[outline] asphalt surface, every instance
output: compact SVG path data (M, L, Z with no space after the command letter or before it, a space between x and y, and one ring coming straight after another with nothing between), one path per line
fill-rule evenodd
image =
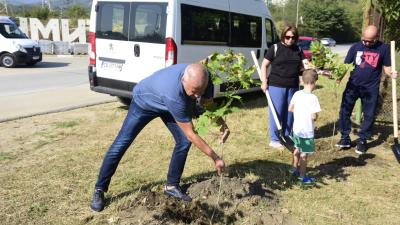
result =
M87 56L65 56L61 57L53 56L44 56L43 61L32 67L20 66L16 68L8 68L0 67L0 122L12 120L36 115L62 111L108 102L114 101L117 99L106 94L102 94L91 91L88 82L88 76L87 72L88 60Z
M335 53L336 53L343 57L346 56L347 52L351 46L351 44L341 44L339 45L334 46L336 47L331 47L331 48L334 54Z

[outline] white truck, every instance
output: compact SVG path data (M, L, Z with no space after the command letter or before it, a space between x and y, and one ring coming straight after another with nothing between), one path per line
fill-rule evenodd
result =
M10 68L14 67L19 64L25 64L31 66L42 60L42 54L38 42L34 40L28 38L27 35L20 30L14 20L7 16L0 16L0 65L5 67Z
M89 56L90 60L89 71L89 78L91 90L116 96L125 103L129 103L133 87L141 80L158 70L177 63L192 63L205 58L216 51L220 52L229 49L242 53L247 57L249 63L253 62L249 52L255 51L261 63L265 50L274 43L279 41L270 12L263 0L107 0L94 0L92 4L89 33L90 45ZM215 88L215 96L224 91L224 84ZM254 78L258 77L255 73Z

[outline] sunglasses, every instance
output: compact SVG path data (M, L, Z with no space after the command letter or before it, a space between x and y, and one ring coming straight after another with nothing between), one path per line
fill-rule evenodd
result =
M286 41L287 40L291 40L289 39L295 40L295 36L285 36Z
M373 44L377 41L375 40L362 40L364 43Z

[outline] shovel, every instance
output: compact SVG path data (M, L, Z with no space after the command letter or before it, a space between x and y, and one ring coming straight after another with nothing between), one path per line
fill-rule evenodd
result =
M394 139L394 143L391 147L394 154L398 162L400 163L400 147L398 141L398 123L397 104L397 90L396 79L392 79L392 94L393 114L393 123ZM395 52L395 41L391 41L391 64L392 71L393 73L396 69Z
M268 103L268 105L272 113L274 121L278 130L277 131L277 135L281 144L287 149L292 152L295 150L294 144L291 138L284 135L282 128L282 127L277 116L276 111L269 94L268 90L267 89L265 93ZM251 51L251 54L255 65L259 76L261 81L261 71L254 51Z

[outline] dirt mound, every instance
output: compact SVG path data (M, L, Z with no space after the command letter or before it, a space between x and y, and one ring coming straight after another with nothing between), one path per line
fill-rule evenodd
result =
M193 201L189 203L165 196L162 192L146 192L140 194L128 204L121 208L122 212L118 222L121 224L237 224L296 224L289 217L286 212L282 212L278 208L278 199L276 194L266 188L260 182L250 182L240 178L218 177L212 177L211 179L191 184L187 190Z

